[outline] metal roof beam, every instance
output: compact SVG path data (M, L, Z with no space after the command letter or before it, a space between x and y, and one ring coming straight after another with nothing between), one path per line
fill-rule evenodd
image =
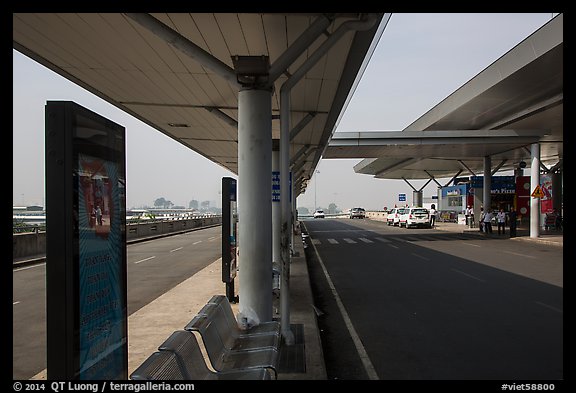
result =
M440 187L442 187L440 183L435 179L435 177L426 170L423 171L430 177L430 180L432 180ZM426 185L428 184L427 182Z
M462 160L457 160L460 164L462 166L469 171L469 173L473 175L473 176L477 176L476 175Z
M550 169L545 166L542 162L542 161L539 156L538 160L540 164L540 166L543 170L544 172L549 173L550 171ZM527 146L523 146L524 150L528 152L530 155L530 156L532 155L531 148L530 150Z
M446 183L444 187L447 187L450 183L455 181L455 179L464 171L461 169ZM443 187L437 182L436 183L440 186L438 187Z
M147 13L126 13L124 14L172 46L225 79L233 86L238 89L242 86L238 83L236 72L230 67L179 33Z
M306 152L310 147L310 145L303 145L294 156L291 161L290 164L291 166L298 161L301 156L306 153Z
M317 114L317 112L308 112L305 117L301 119L299 123L290 131L290 141L294 140L294 139L298 134L298 133L304 129Z
M504 159L492 170L491 175L494 176L497 171L509 160L506 159Z
M238 126L238 122L234 119L223 112L219 109L215 107L204 107L207 111L213 114L231 126L237 128Z
M269 72L269 83L273 83L281 75L287 71L288 67L302 55L326 30L334 20L334 15L326 14L318 17L276 60L270 67Z

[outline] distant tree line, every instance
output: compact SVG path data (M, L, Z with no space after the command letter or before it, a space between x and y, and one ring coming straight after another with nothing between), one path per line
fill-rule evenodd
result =
M214 212L218 213L221 209L214 207L210 207L210 201L204 201L200 202L194 199L189 202L188 207L189 209L193 209L205 212ZM163 197L161 197L154 200L154 207L158 208L171 209L169 208L178 209L184 209L187 207L177 205Z

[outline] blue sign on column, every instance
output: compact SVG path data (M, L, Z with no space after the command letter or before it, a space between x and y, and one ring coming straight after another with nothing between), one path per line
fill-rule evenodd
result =
M399 193L398 200L401 202L406 201L406 194L402 193L400 195Z
M280 202L280 172L278 171L272 171L272 202Z

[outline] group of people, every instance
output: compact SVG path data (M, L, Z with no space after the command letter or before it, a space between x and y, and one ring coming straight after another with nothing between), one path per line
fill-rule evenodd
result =
M480 210L481 212L479 222L479 228L481 232L493 234L492 221L496 217L498 235L502 234L506 234L506 229L505 231L507 220L509 224L510 233L510 237L516 237L517 221L517 214L514 208L511 208L510 213L505 213L502 207L495 215L491 209L486 210L485 212L482 206ZM467 207L470 209L470 206Z

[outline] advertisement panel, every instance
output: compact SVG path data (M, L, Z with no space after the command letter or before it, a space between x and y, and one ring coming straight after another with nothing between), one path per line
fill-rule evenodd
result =
M46 260L47 340L47 370L49 379L88 380L127 379L127 309L125 174L125 128L75 103L67 101L49 101L46 106L46 209L47 231Z

